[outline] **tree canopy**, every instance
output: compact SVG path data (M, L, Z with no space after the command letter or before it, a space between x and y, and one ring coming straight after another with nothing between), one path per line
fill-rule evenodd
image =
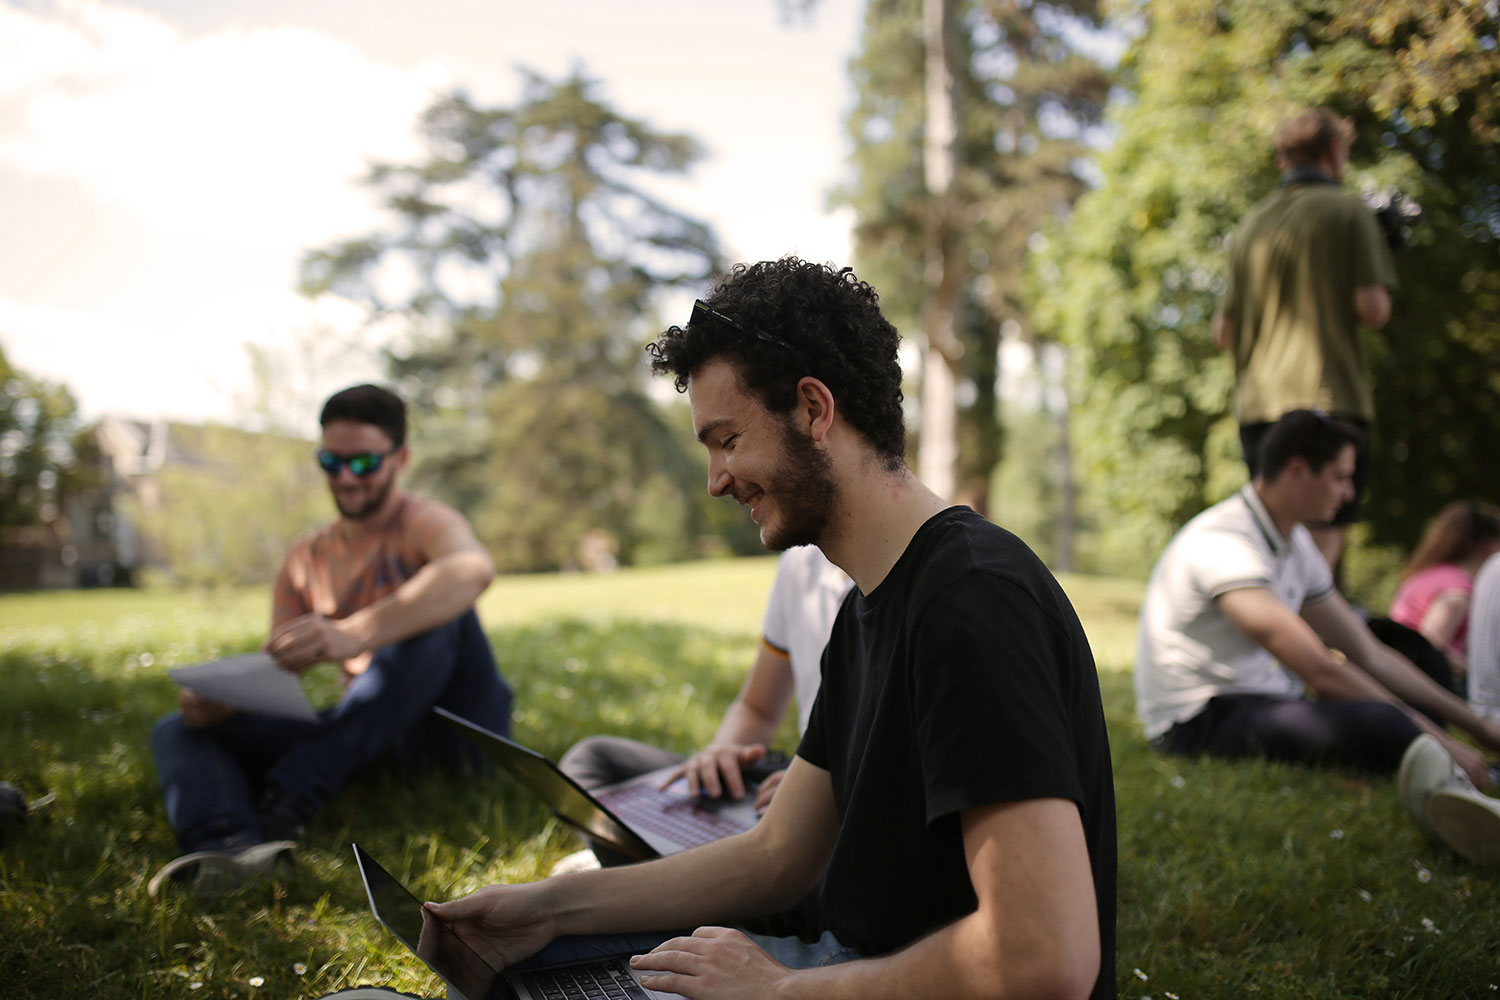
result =
M76 404L68 389L15 368L0 348L0 529L32 526L53 521L60 512L58 501L77 471L73 456L73 439L78 430Z
M1085 132L1101 120L1109 87L1107 71L1079 51L1072 39L1098 27L1098 11L1093 3L1032 4L1013 0L963 0L956 5L951 60L958 125L953 179L945 196L931 197L924 181L923 147L925 66L921 0L869 0L861 50L850 66L858 100L847 121L854 148L854 177L835 197L856 210L855 251L861 274L883 292L883 308L901 330L918 330L931 294L927 257L921 250L940 216L954 242L960 292L957 313L960 424L957 496L983 509L1002 444L995 389L1001 328L1029 336L1028 316L1020 297L1023 266L1032 238L1085 188L1076 164L1086 155Z
M626 560L690 554L708 525L698 464L685 450L683 430L668 427L644 390L643 343L654 334L658 292L675 287L700 287L721 264L716 238L707 225L672 208L647 191L650 178L684 173L702 153L690 136L659 132L605 104L597 83L576 71L558 83L524 72L522 95L515 107L481 107L459 91L437 99L420 120L428 157L418 164L377 164L366 179L392 213L391 228L307 255L301 283L308 293L334 292L368 304L374 317L397 315L408 323L410 346L391 355L391 372L414 410L418 481L466 512L504 570L530 570L571 565L583 538L607 531Z
M1073 348L1076 446L1097 538L1096 569L1142 571L1184 519L1233 490L1245 477L1229 407L1233 378L1230 362L1209 345L1209 323L1222 283L1227 239L1238 221L1276 182L1271 143L1277 124L1306 105L1323 104L1353 119L1357 133L1345 184L1358 194L1396 187L1426 210L1396 262L1400 282L1391 323L1367 342L1375 386L1374 476L1366 509L1369 537L1378 544L1409 545L1441 504L1458 496L1500 496L1500 465L1486 458L1500 428L1500 235L1500 67L1496 7L1457 0L1237 0L1210 5L1183 0L1123 4L1114 15L1139 30L1122 67L1126 97L1112 113L1117 139L1100 160L1103 183L1083 198L1032 271L1030 293L1035 326Z

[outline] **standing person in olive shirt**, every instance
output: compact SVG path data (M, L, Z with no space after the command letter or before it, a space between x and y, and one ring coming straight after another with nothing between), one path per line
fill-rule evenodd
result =
M1259 473L1258 450L1265 433L1286 413L1301 409L1322 411L1353 424L1368 437L1375 412L1368 369L1359 335L1360 326L1379 330L1389 319L1396 278L1391 254L1377 222L1363 203L1340 186L1353 135L1349 122L1320 107L1302 113L1283 126L1276 139L1277 164L1283 175L1277 190L1260 202L1241 224L1233 237L1225 294L1213 322L1214 344L1233 353L1236 376L1234 411L1251 480ZM1341 507L1329 524L1309 526L1320 551L1335 570L1342 553L1345 527L1357 519L1358 503L1368 477L1368 446L1360 448L1353 500Z
M162 718L153 730L151 744L168 817L184 854L160 869L147 888L152 896L173 883L190 887L200 898L271 870L287 855L302 827L361 768L380 759L421 757L451 767L470 762L474 750L430 712L443 705L496 732L509 732L511 691L500 676L473 606L494 575L492 561L462 516L444 505L400 490L397 481L407 461L405 404L387 389L360 384L328 398L320 415L321 445L316 456L340 516L336 521L293 544L274 586L271 634L263 649L284 669L298 674L321 662L339 665L345 689L339 702L314 723L239 712L183 689L178 712Z

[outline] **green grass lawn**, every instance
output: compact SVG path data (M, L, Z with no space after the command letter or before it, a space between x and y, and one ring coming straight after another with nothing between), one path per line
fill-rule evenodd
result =
M493 881L537 878L575 843L536 803L502 777L468 781L386 773L359 780L312 826L292 877L243 889L211 905L147 900L144 883L176 850L160 805L145 739L152 721L174 705L166 666L254 648L263 637L268 599L259 589L204 596L110 592L0 596L0 777L58 796L50 817L0 845L0 997L301 997L368 982L439 996L441 987L369 918L347 844L356 838L421 895L443 899ZM1428 847L1400 813L1391 781L1338 772L1163 758L1144 745L1133 715L1129 665L1139 584L1075 577L1064 579L1096 648L1113 744L1120 827L1118 983L1123 997L1476 997L1499 985L1500 872L1475 870ZM555 757L582 735L611 731L686 750L707 740L749 663L773 560L750 559L620 572L609 577L547 576L502 578L480 606L503 670L517 690L516 736ZM331 670L312 680L315 699L334 696Z

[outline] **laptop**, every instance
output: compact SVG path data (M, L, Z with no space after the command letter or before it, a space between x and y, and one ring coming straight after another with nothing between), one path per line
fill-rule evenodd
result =
M457 728L518 781L543 800L558 818L593 839L606 843L632 859L643 860L669 855L751 829L758 820L752 793L737 801L695 798L688 793L685 778L663 788L659 787L675 768L671 767L653 771L621 783L589 791L582 788L546 757L438 706L432 710Z
M656 992L643 987L628 965L628 955L615 955L537 968L497 971L448 926L424 908L418 898L357 844L351 845L371 909L376 919L446 984L449 1000L683 1000L676 994Z

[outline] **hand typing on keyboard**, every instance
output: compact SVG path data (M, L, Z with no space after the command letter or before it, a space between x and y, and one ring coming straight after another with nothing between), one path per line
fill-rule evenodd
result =
M679 778L686 778L690 794L715 799L726 797L737 800L743 798L750 786L760 783L768 776L785 768L788 762L784 754L768 750L762 743L710 746L691 756L662 783L663 788Z
M758 1000L773 995L777 982L791 974L790 969L778 962L740 931L723 927L701 927L691 936L670 939L649 953L631 958L630 965L641 977L641 984L652 990L677 993L701 1000Z

